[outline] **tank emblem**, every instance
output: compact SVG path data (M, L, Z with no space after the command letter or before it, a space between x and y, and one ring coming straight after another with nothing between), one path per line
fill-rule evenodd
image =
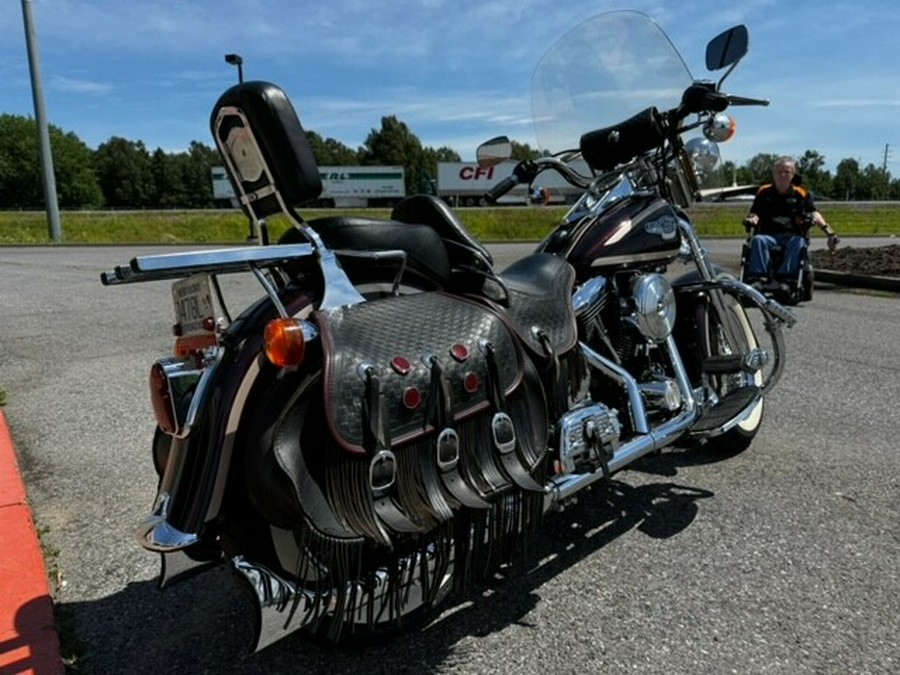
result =
M675 238L677 231L677 219L669 214L648 222L645 225L645 231L649 234L656 235L667 241Z

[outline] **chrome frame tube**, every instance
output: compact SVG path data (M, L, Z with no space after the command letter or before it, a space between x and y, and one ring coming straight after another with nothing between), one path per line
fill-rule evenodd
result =
M663 344L674 371L676 382L681 392L683 401L682 412L672 419L650 430L637 382L628 372L606 359L583 343L578 343L589 365L612 377L625 388L635 429L645 429L631 439L620 445L607 465L610 473L619 471L643 456L669 445L687 432L700 414L688 376L680 357L674 338L670 335ZM544 511L549 510L571 496L607 476L601 468L594 472L585 474L570 474L552 477L545 486Z

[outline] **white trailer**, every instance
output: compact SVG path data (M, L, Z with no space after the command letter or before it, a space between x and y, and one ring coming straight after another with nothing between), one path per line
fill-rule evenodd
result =
M322 180L323 190L317 202L318 206L345 208L391 206L406 196L404 166L319 166L319 172ZM212 167L212 182L214 199L218 201L228 201L236 207L238 203L224 167Z
M356 207L392 206L406 196L404 166L319 166L319 171L324 189L318 201L324 206Z
M517 163L513 161L507 161L493 167L481 167L475 162L439 162L437 169L437 195L454 206L487 206L484 195L511 174ZM566 182L560 175L553 171L546 171L539 175L532 187L535 193L539 187L543 196L537 203L550 203L557 204L573 202L580 191ZM500 199L498 203L521 205L536 203L531 194L527 185L519 185ZM578 166L579 171L587 168Z

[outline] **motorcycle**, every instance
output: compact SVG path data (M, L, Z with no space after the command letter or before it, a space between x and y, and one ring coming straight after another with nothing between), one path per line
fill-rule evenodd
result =
M767 102L725 94L720 86L748 50L746 27L731 27L709 43L705 57L710 71L728 69L718 83L694 80L664 32L643 13L615 12L594 17L559 40L540 61L532 83L537 132L541 147L557 151L519 165L488 197L554 170L584 192L535 252L498 273L489 254L443 201L419 194L398 203L389 219L334 216L305 221L295 207L316 197L322 185L303 128L285 92L268 82L245 82L225 91L213 108L210 125L236 193L261 245L138 257L101 275L104 285L171 280L176 319L174 354L152 364L149 381L157 427L151 452L160 483L151 513L135 532L142 547L162 554L162 585L225 562L256 604L258 650L298 630L331 641L381 636L421 623L469 584L515 562L546 516L641 458L678 442L729 453L747 448L762 426L765 397L784 371L784 329L796 322L793 313L711 263L684 209L700 196L695 166L708 165L734 126L724 109ZM241 272L254 275L262 288L260 300L231 318L218 277ZM510 155L510 141L500 136L479 147L479 162L495 164ZM276 245L269 242L267 217L287 218L292 226ZM674 277L667 269L679 260L694 268ZM637 94L652 107L629 109Z

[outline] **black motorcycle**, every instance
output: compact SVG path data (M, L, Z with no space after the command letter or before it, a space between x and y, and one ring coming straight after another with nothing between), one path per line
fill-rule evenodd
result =
M102 275L104 285L171 279L176 318L174 355L158 360L149 371L157 427L152 454L160 479L153 511L136 533L142 546L163 555L163 584L224 561L258 604L257 649L299 629L326 640L380 636L428 617L445 599L515 560L529 539L540 536L542 516L639 459L679 441L733 453L747 447L762 426L764 399L784 369L783 327L794 323L793 314L711 263L684 210L700 195L694 167L710 164L734 124L721 113L731 105L766 103L727 95L719 83L693 80L665 34L643 14L618 11L591 19L562 38L541 61L534 76L534 108L540 145L553 153L522 164L491 195L492 199L519 181L532 183L544 171L557 171L584 193L535 253L498 272L490 254L441 200L413 195L396 206L390 220L335 216L305 222L296 207L317 197L322 186L309 144L293 107L281 89L265 82L246 82L225 91L212 110L211 128L237 194L262 246L139 257ZM748 50L747 30L738 25L709 42L707 68L731 71ZM256 275L262 299L232 318L217 279L238 271ZM488 164L507 158L511 144L501 137L479 148L479 161ZM293 226L277 244L268 245L267 217L287 218ZM676 261L693 265L688 273L669 273Z

